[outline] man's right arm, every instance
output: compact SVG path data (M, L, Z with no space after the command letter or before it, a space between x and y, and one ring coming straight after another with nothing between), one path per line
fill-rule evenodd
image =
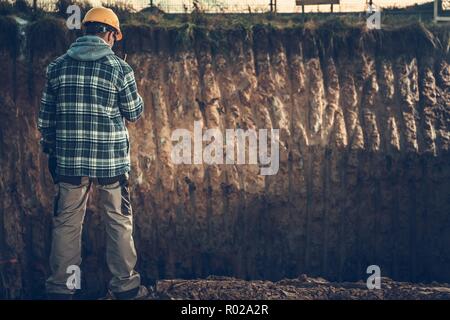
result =
M124 76L123 82L123 86L119 92L119 106L120 112L124 118L131 122L134 122L138 120L142 114L143 110L143 102L142 97L138 94L137 87L133 71L130 67Z

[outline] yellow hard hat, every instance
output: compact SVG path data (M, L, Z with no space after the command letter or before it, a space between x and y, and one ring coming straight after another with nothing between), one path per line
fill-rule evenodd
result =
M90 22L97 22L105 24L110 26L114 28L117 32L117 39L118 41L122 39L122 33L120 29L120 25L119 20L117 16L111 9L103 7L94 7L87 12L83 20L83 24Z

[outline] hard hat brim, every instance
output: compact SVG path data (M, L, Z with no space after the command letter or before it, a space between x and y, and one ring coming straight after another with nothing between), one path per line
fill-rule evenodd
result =
M114 28L117 33L116 38L117 41L120 41L123 37L122 33L120 29L120 25L119 20L117 16L111 9L103 7L94 7L87 12L84 18L82 23L84 24L88 22L95 22L102 23L108 25L113 28Z

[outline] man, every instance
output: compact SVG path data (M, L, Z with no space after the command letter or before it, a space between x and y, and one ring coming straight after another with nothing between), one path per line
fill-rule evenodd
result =
M134 269L137 260L132 234L133 227L128 182L128 173L130 169L129 142L128 133L124 119L134 122L140 118L143 110L143 101L138 93L133 71L127 63L115 55L111 49L115 42L123 39L118 18L112 10L101 7L90 9L83 21L85 35L77 39L65 54L53 61L47 68L47 80L41 103L38 126L42 136L41 143L44 152L49 155L49 169L59 189L55 198L50 262L51 274L46 283L47 296L51 299L72 299L75 287L72 282L71 273L67 273L69 266L81 266L81 234L87 200L92 182L97 185L99 197L99 206L103 212L106 225L107 243L106 256L108 266L113 277L109 284L110 294L117 299L137 299L145 297L148 293L146 288L140 284L140 276Z

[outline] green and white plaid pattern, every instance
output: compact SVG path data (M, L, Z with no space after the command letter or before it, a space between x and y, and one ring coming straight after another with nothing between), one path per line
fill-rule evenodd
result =
M71 58L66 54L53 61L47 68L47 81L42 97L38 123L38 127L42 135L41 144L48 145L46 149L54 153L57 159L57 173L61 175L74 176L105 177L113 177L130 171L129 142L128 133L124 119L134 122L141 116L143 109L143 102L138 92L132 68L123 60L114 55L108 55L96 61L79 61Z

